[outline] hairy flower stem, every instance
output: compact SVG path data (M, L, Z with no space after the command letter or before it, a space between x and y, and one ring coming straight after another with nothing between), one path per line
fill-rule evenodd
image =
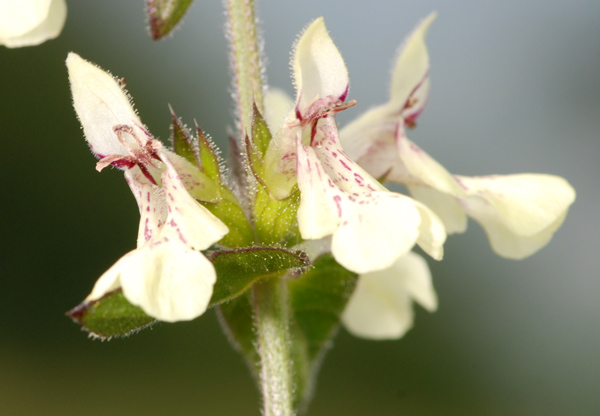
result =
M289 303L287 293L287 285L284 279L272 278L254 284L252 289L253 323L256 336L255 348L259 357L259 381L263 399L263 416L291 416L295 414L293 407L293 392L294 392L290 333L289 326ZM253 0L225 0L228 19L228 35L231 46L231 57L238 124L238 134L241 139L250 132L253 119L253 103L264 114L263 92L264 88L257 26Z
M257 338L256 348L260 358L260 380L263 399L263 416L291 416L295 414L293 407L293 395L294 387L292 379L292 363L291 344L289 328L289 306L287 294L287 286L284 279L273 278L257 283L253 286L253 296L254 322Z
M258 110L264 114L263 93L264 88L257 26L253 0L225 0L228 18L228 35L231 46L231 59L234 76L234 88L236 99L236 105L238 121L238 132L243 137L248 132L252 125L253 109L252 104L256 103Z

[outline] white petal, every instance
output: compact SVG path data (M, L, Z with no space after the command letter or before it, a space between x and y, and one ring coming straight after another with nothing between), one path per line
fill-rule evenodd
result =
M411 201L417 209L421 220L419 227L419 236L416 243L428 254L433 258L440 261L443 257L443 245L446 239L446 230L441 220L426 206L416 201Z
M169 213L166 222L166 227L171 227L177 234L181 241L197 250L204 250L220 240L230 230L222 222L207 209L199 203L189 194L180 178L178 173L168 159L163 157L166 168L161 178Z
M313 149L308 146L299 145L297 158L298 184L301 194L301 200L297 215L300 233L304 239L318 239L332 234L337 228L341 220L341 208L342 192L333 183L324 170Z
M325 26L323 18L321 17L312 22L300 37L295 49L293 64L295 82L297 90L297 104L301 114L317 99L332 96L343 100L346 96L349 84L348 72L340 53L330 37Z
M413 253L409 253L400 258L388 269L366 274L360 276L355 290L347 305L342 317L343 324L353 335L371 339L396 339L401 337L412 327L413 321L412 298L417 301L430 311L437 310L437 298L431 280L431 276L426 262L419 256Z
M440 219L443 223L447 234L464 233L467 227L467 216L463 207L454 196L446 194L434 189L421 186L413 186L409 185L408 190L413 197L424 204L434 212Z
M99 299L108 293L121 287L120 276L121 278L121 272L123 265L129 261L128 258L137 250L134 250L121 258L98 279L93 288L91 293L86 297L85 301L93 301Z
M409 252L416 242L419 235L419 227L421 219L412 199L399 194L376 192L368 196L358 197L354 200L346 199L341 207L343 218L343 222L334 234L332 241L332 253L337 262L349 270L359 273L364 273L387 268L399 257Z
M91 293L85 300L97 300L109 292L121 287L124 295L129 302L140 307L149 315L157 319L170 322L194 319L205 311L212 295L213 285L217 278L213 265L200 252L193 250L182 242L172 229L164 230L143 246L126 254L99 278Z
M375 182L368 175L342 154L340 149L332 146L336 143L323 141L323 145L315 148L298 144L298 182L301 193L301 200L298 212L299 229L304 239L317 239L333 234L332 243L332 252L337 261L347 269L360 273L386 268L413 247L419 236L421 218L413 200L400 194L368 189L365 185ZM428 234L423 237L427 242L439 237L439 231L445 237L443 226L439 223L429 225L423 229L433 237L427 240ZM437 248L437 242L432 242L431 246Z
M402 122L399 122L396 134L396 141L397 151L401 161L401 164L394 167L388 176L389 180L401 183L427 186L442 192L457 196L464 195L464 191L451 174L440 164L406 137Z
M436 13L432 13L418 25L418 26L405 41L401 48L394 70L392 79L391 98L389 105L397 109L402 109L411 95L421 86L428 76L429 68L429 56L425 42L425 38L428 28L436 17Z
M430 271L426 261L416 253L410 252L407 255L401 258L395 263L393 267L398 276L402 276L405 280L405 286L407 291L413 300L419 304L429 312L436 312L438 305L438 299L434 288Z
M85 136L93 152L100 157L112 155L129 155L128 150L119 141L112 127L120 125L130 125L141 140L146 141L147 137L141 121L131 105L131 100L114 78L108 73L74 53L70 53L66 61L68 69L73 99L73 104L84 131Z
M138 233L137 246L139 247L156 234L166 221L167 213L167 205L165 199L163 190L149 181L147 177L143 174L139 167L135 166L125 171L125 178L138 204L140 212L140 224Z
M9 37L14 37L22 35L32 30L46 19L50 10L51 0L0 0L0 37L4 38Z
M283 90L275 88L269 88L267 93L265 96L265 113L264 117L272 133L277 132L286 120L287 117L294 108L294 103L291 97Z
M397 116L390 116L388 109L384 106L379 106L367 112L350 123L340 130L340 139L344 149L349 157L356 161L373 176L379 178L388 172L398 159L395 147L395 133L397 124L396 120Z
M501 256L517 259L529 256L545 245L562 223L570 205L575 201L575 190L562 178L550 175L532 174L520 174L516 175L466 178L457 177L469 196L462 201L468 214L475 219L483 226L487 233L493 248Z
M0 43L10 48L37 45L47 40L55 38L60 34L65 23L67 11L65 0L21 0L17 1L11 0L0 0Z
M212 295L213 286L216 279L216 273L212 264L198 251L192 249L181 241L173 229L166 229L142 247L131 253L121 265L120 275L121 287L126 298L133 304L141 307L147 314L160 320L170 322L194 319L205 311Z
M430 86L428 75L429 71L429 58L425 42L425 35L430 25L435 18L435 12L422 21L409 37L405 41L401 47L393 73L390 101L370 110L343 128L340 133L341 140L345 150L351 158L358 161L369 173L378 178L389 171L396 161L389 160L389 153L394 141L394 133L400 120L412 124L423 110L427 102Z
M326 173L337 186L346 193L353 195L362 195L377 191L387 192L387 189L376 180L347 155L339 143L337 126L334 119L330 117L319 120L316 130L316 133L312 139L312 146Z

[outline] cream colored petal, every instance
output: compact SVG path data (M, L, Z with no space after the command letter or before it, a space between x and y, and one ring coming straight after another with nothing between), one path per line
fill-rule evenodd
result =
M519 259L529 256L548 243L555 231L561 226L570 205L575 201L575 192L565 179L556 176L537 174L519 174L515 175L466 178L468 177L457 177L470 196L461 201L468 214L480 223L486 231L493 248L499 255L510 258Z
M136 250L128 253L120 259L97 280L90 294L86 297L85 301L93 301L99 299L108 293L120 288L121 286L120 278L123 265L128 262L129 257L131 257Z
M372 172L370 166L362 163L362 159L367 153L371 153L370 159L377 161L378 157L386 158L390 150L395 153L394 146L394 135L396 128L398 115L397 111L391 112L386 104L372 109L368 111L345 126L340 131L340 140L342 145L348 156L357 161L370 173L377 177L380 177ZM387 162L381 170L388 171L392 165ZM377 168L376 162L372 167Z
M229 232L227 226L207 209L195 200L187 191L180 177L178 172L167 158L162 158L166 168L161 178L168 210L168 214L165 227L170 227L177 233L182 242L197 250L202 250L206 249L218 241Z
M50 11L52 0L0 0L0 38L9 38L21 36L31 31L45 21Z
M100 157L112 155L129 155L128 150L118 139L112 128L119 125L127 125L132 127L135 133L141 141L145 142L148 138L144 128L131 103L131 99L112 76L108 73L74 53L69 53L66 63L68 68L74 107L83 128L85 136L93 152Z
M154 235L156 234L166 221L167 213L167 206L162 188L150 182L137 166L125 171L125 178L138 204L140 212L140 224L138 233L137 246L140 247Z
M425 42L425 35L430 25L435 18L435 12L425 18L401 46L393 73L390 101L367 112L343 128L340 133L342 144L347 153L351 158L360 162L361 166L375 177L380 177L381 173L389 171L394 165L388 160L386 153L391 150L390 146L394 141L393 136L399 121L406 120L409 124L415 121L426 105L429 93L430 85L428 77L429 67L429 58Z
M437 307L437 297L432 285L430 272L426 263L421 257L413 253L408 253L394 262L392 266L384 270L361 275L356 288L346 307L342 316L342 321L344 325L353 335L365 338L382 340L387 339L396 339L402 337L413 325L413 312L412 299L416 300L429 311L435 311Z
M388 192L374 192L372 194L354 199L349 197L342 201L341 209L342 213L342 223L333 235L332 244L332 253L337 262L349 270L359 273L363 273L388 268L399 257L410 251L415 244L419 236L419 227L421 219L412 199L401 195Z
M311 144L327 175L342 191L354 196L368 194L377 191L387 192L387 189L347 155L339 142L337 126L335 121L330 117L319 120L316 130L316 133Z
M37 45L46 41L57 37L63 29L67 13L67 9L65 0L54 0L50 1L46 0L28 1L22 0L16 1L12 0L8 0L9 4L25 6L29 8L31 4L36 4L30 14L24 13L27 10L20 10L19 16L12 16L6 11L5 6L1 3L7 3L7 0L0 0L0 17L0 43L10 48Z
M292 64L297 92L297 104L301 114L317 99L332 96L336 98L345 98L349 84L348 72L340 53L330 37L325 26L324 19L321 17L312 22L303 33L296 45Z
M434 288L430 271L427 262L419 255L410 251L407 255L401 258L395 263L393 267L398 276L404 277L406 290L413 300L419 304L429 312L436 312L438 305L438 299Z
M147 314L160 320L170 322L194 319L205 311L212 295L213 286L216 279L216 273L211 262L206 259L201 252L194 250L184 242L173 228L165 228L155 237L142 247L129 254L119 262L121 287L126 298L133 304L141 307Z
M301 201L298 211L299 228L303 239L317 239L333 234L332 243L332 252L337 261L347 269L360 273L386 268L400 256L409 251L417 241L420 223L420 217L413 200L402 195L388 192L374 192L354 195L344 192L333 182L313 149L307 146L300 146L299 155L298 181L301 194Z
M562 224L567 215L566 211L544 229L533 235L519 235L508 229L495 215L487 216L482 211L478 211L475 215L471 215L484 229L490 241L491 246L496 254L509 259L519 260L527 257L533 254L548 244L554 233Z
M302 196L297 215L300 233L304 239L318 239L332 234L337 228L341 220L341 204L343 193L333 183L327 175L314 151L311 147L299 144L297 157L298 185Z
M519 235L534 235L545 229L566 212L575 199L575 192L565 179L556 176L540 174L516 174L501 176L469 177L456 176L469 197L478 197L486 201L488 205L480 207L473 198L466 199L466 208L469 215L476 214L477 209L488 208L495 212L499 220L510 230Z
M353 295L347 305L342 317L343 326L353 335L358 337L376 340L396 339L400 338L412 327L414 316L410 299L405 291L401 281L397 276L387 276L380 272L374 272L383 274L380 276L371 273L360 277Z
M416 201L411 200L418 212L421 220L419 227L419 236L416 243L429 255L436 260L441 260L443 257L443 245L446 239L446 233L445 228L441 220L426 206Z
M402 109L411 95L418 89L428 76L429 68L429 56L425 42L425 38L428 28L436 17L436 13L432 13L420 23L417 27L405 41L401 48L397 59L392 78L391 96L389 106L399 109Z
M408 174L408 178L398 178L393 170L388 177L389 180L410 185L421 185L430 187L444 193L457 196L462 196L464 191L454 177L439 163L406 137L402 122L400 122L396 134L396 141L397 151L401 160L401 169ZM401 182L401 179L407 180L409 182Z
M265 113L264 117L270 129L273 134L278 131L286 120L288 115L294 110L294 103L291 97L284 91L280 89L270 87L265 97Z
M421 186L410 186L409 184L408 189L412 197L421 202L434 212L440 219L443 223L447 234L462 233L466 231L467 225L467 216L464 209L459 202L454 196L443 193L433 189Z
M91 293L85 300L90 301L95 300L120 287L129 302L140 307L149 315L160 320L170 322L193 319L205 311L212 295L212 290L216 277L214 267L201 253L190 248L180 240L172 228L161 232L141 247L126 254L99 278Z

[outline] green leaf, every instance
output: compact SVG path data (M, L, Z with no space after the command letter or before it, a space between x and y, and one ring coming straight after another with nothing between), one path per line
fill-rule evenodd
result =
M253 313L250 292L224 303L216 306L219 321L227 336L230 342L246 360L252 374L259 384L259 366L260 358L255 348L256 335L254 331Z
M111 292L99 299L94 301L82 303L68 312L66 314L76 322L82 325L82 329L90 333L91 336L105 340L113 337L126 336L145 328L156 322L156 320L148 315L140 308L129 303L119 288L118 290Z
M279 248L263 247L251 247L236 250L215 252L210 256L217 273L217 281L214 286L210 305L213 306L234 298L246 291L252 284L260 279L279 277L289 271L293 273L299 273L309 265L308 259L301 254L292 253Z
M297 407L301 410L306 407L311 398L317 374L324 355L332 345L332 340L339 327L342 313L356 285L358 275L345 269L336 262L331 255L327 254L322 256L315 260L311 269L300 277L289 281L288 286L291 309L294 319L292 327L292 338L296 332L297 340L292 341L296 347L296 373L301 377L296 381L297 387ZM304 351L299 350L301 345Z
M312 361L317 360L319 356L328 345L338 326L347 301L353 292L357 281L357 274L346 270L336 262L331 254L320 256L313 264L313 267L299 278L290 281L288 285L292 310L295 317L296 322L307 340L309 351L309 356Z
M155 40L162 38L173 30L185 14L193 1L191 0L146 0L148 14L152 38Z

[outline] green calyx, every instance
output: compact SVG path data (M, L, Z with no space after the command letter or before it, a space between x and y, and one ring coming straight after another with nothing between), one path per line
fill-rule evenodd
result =
M254 245L254 232L239 201L226 185L222 182L221 163L217 148L198 126L197 129L197 137L192 136L188 130L171 109L173 119L172 128L172 142L175 153L183 157L199 169L198 175L204 185L203 195L192 194L198 201L228 226L229 232L219 243L224 246L233 248L250 246Z
M279 200L268 191L276 178L268 175L265 165L265 156L273 138L266 122L259 110L254 106L252 133L252 139L246 137L245 143L249 166L256 182L256 191L254 196L253 215L257 241L263 244L281 244L286 247L290 247L300 243L301 239L297 223L297 211L300 201L300 194L296 185L292 190L291 194L285 198Z

